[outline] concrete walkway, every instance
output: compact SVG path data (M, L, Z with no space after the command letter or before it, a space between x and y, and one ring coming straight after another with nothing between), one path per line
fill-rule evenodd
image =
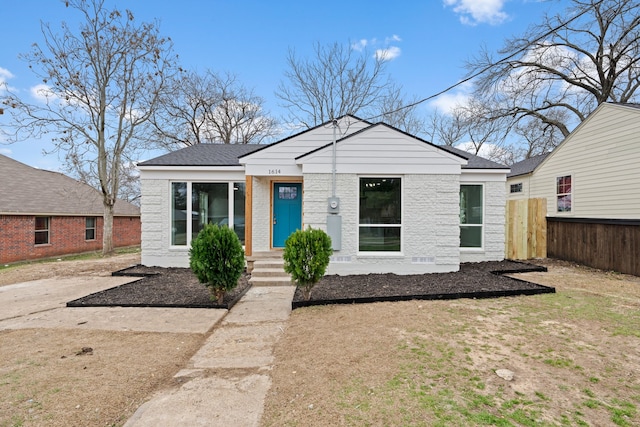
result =
M291 311L291 303L295 287L291 286L251 287L243 298L231 309L197 353L191 359L188 366L177 374L175 378L181 385L177 388L160 392L140 407L124 427L189 426L258 426L263 412L264 400L271 383L269 372L274 361L273 350L275 344L284 331L285 325Z

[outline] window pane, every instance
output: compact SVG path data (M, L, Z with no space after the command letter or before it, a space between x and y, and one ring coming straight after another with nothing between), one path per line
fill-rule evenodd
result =
M482 226L460 226L460 247L467 247L478 248L482 247Z
M483 224L483 214L482 210L483 206L482 185L461 185L460 194L460 224Z
M401 224L401 182L400 178L360 178L360 213L359 224Z
M234 230L238 236L242 244L245 244L245 182L235 182L234 185Z
M361 226L359 229L359 251L375 251L398 252L401 250L400 237L401 227L373 227Z
M184 182L172 183L172 212L171 225L172 229L171 234L171 245L186 245L187 235L187 184Z
M96 218L94 217L88 217L87 216L86 221L85 240L95 240L95 236Z
M192 238L195 238L205 224L209 224L228 225L229 197L228 191L229 187L229 183L192 183Z
M36 245L49 244L49 217L35 217L35 233L34 242Z
M565 194L567 195L559 196L557 198L557 211L560 212L570 212L571 210L571 204L572 200L571 198L571 194Z

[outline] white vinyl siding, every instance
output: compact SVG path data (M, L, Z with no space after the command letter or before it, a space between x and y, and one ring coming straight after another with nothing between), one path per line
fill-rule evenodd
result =
M631 219L640 218L640 197L629 197L630 194L640 194L640 114L640 109L612 104L603 104L568 137L538 168L531 177L530 197L543 197L547 199L548 215L556 215L556 179L561 176L571 175L573 183L571 212L562 213L563 216L591 218Z

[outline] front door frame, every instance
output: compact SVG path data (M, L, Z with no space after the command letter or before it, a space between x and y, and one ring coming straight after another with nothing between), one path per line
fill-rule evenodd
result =
M274 234L275 200L278 195L275 189L277 184L299 184L301 189L300 194L301 199L300 208L300 214L301 230L303 227L303 210L303 198L302 198L304 190L303 179L290 179L284 178L282 179L272 180L270 186L270 216L269 220L270 238L270 248L273 250L282 250L284 247L278 247L274 246Z

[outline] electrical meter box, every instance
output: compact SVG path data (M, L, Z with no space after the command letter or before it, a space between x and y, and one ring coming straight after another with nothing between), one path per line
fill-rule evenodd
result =
M329 197L328 200L328 213L332 213L335 214L339 213L340 205L340 199L337 197Z

